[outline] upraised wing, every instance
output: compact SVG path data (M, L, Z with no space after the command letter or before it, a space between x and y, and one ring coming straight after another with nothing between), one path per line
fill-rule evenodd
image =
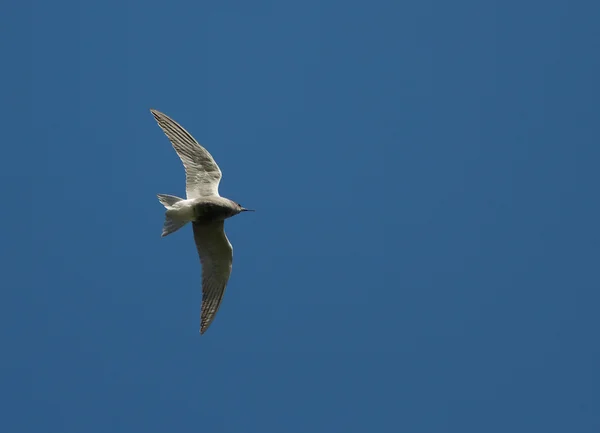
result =
M218 189L222 174L218 166L208 151L199 144L187 131L171 118L161 112L151 109L151 112L159 125L168 138L183 163L186 173L186 195L188 199L191 199L208 196L219 196Z

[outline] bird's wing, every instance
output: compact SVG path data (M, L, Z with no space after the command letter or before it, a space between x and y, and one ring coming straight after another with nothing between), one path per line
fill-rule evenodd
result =
M202 334L207 330L214 318L220 306L232 268L233 249L224 231L224 220L207 224L193 223L194 238L202 266L202 293L201 320L200 333Z
M219 184L222 174L218 166L208 151L204 148L182 127L176 122L161 112L151 109L151 112L159 125L170 141L181 160L185 168L186 174L186 194L188 199L191 199L208 196L219 196L218 189Z

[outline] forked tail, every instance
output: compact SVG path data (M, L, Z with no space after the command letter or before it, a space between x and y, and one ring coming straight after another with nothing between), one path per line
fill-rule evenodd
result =
M180 198L175 196L163 194L157 194L159 201L164 205L167 210L161 236L162 237L166 236L176 231L185 225L188 221L184 220L174 219L169 216L169 210L173 209L172 207L175 203L184 200Z
M157 194L157 196L160 202L168 209L176 203L183 200L184 199L175 196L164 194Z

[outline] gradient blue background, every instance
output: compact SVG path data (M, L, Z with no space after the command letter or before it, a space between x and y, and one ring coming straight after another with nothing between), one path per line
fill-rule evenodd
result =
M596 433L600 431L600 260L599 149L600 4L596 1L218 1L154 1L52 2L37 0L5 3L0 21L1 66L0 225L1 431L9 433L204 432L321 432ZM224 172L220 193L258 211L233 218L225 225L234 249L234 269L222 307L207 334L199 336L200 267L189 227L161 240L163 212L155 193L184 194L184 169L148 109L157 108L176 119L210 150Z

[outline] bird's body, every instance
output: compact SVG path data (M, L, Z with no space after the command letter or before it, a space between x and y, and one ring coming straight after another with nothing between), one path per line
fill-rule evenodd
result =
M172 219L198 223L198 224L207 223L218 221L222 221L238 214L238 205L230 200L219 196L211 196L192 199L181 200L173 205L172 208L166 211L166 216Z
M224 220L247 210L237 203L219 196L218 187L222 175L218 166L210 154L181 126L167 116L155 110L150 110L161 128L166 134L183 163L186 173L186 199L164 194L158 194L158 199L166 207L162 236L166 236L178 230L189 222L193 225L194 238L202 265L202 299L200 332L204 333L212 322L223 298L224 292L231 273L233 253L232 247L224 232Z

